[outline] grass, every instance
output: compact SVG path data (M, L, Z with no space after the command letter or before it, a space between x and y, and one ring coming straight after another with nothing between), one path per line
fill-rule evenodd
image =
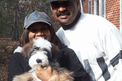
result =
M13 54L14 49L18 46L19 42L17 41L12 41L11 38L0 38L0 81L7 81L8 69L8 64L10 56Z

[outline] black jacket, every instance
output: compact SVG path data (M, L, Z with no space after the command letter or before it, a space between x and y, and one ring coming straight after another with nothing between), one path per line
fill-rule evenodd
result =
M78 59L76 55L73 50L70 49L66 47L61 49L60 50L60 55L58 59L59 59L59 63L61 67L64 67L68 69L69 70L74 72L74 76L75 80L73 81L90 81L90 77L86 71L84 69L82 65ZM28 62L26 58L22 56L22 54L18 52L17 52L11 56L9 60L9 64L8 71L9 72L8 77L8 81L12 81L13 77L16 75L17 75L21 74L30 70L30 68L28 64Z

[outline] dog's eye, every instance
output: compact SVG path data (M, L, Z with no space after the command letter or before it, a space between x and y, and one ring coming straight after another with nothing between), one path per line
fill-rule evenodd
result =
M47 55L48 55L47 51L44 51L44 54Z
M28 54L28 58L29 58L33 55L37 53L34 51L32 51L32 52Z
M52 58L52 56L51 51L50 51L46 49L42 49L45 50L45 54L46 56L47 54L48 58Z

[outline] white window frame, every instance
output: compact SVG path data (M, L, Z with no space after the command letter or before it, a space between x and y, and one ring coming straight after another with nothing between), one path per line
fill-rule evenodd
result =
M88 0L88 13L91 14L92 14L92 0Z
M99 16L105 17L105 0L99 0Z
M97 0L94 0L94 15L97 15Z
M106 0L94 0L94 15L98 15L103 17L106 18L106 11L105 13L106 9L106 4L105 6ZM98 9L96 9L99 8L99 15L98 13ZM99 7L98 7L98 3L99 3Z
M80 0L80 4L81 12L83 12L82 0Z

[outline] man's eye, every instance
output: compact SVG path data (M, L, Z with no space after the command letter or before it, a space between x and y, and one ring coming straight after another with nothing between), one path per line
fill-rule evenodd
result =
M61 3L56 2L52 2L51 4L52 8L58 8L60 6L66 7L70 6L72 2L68 1L65 1Z
M51 3L52 8L57 8L59 6L58 3L54 2Z
M65 6L69 6L70 4L70 2L67 2L67 1L62 4Z

